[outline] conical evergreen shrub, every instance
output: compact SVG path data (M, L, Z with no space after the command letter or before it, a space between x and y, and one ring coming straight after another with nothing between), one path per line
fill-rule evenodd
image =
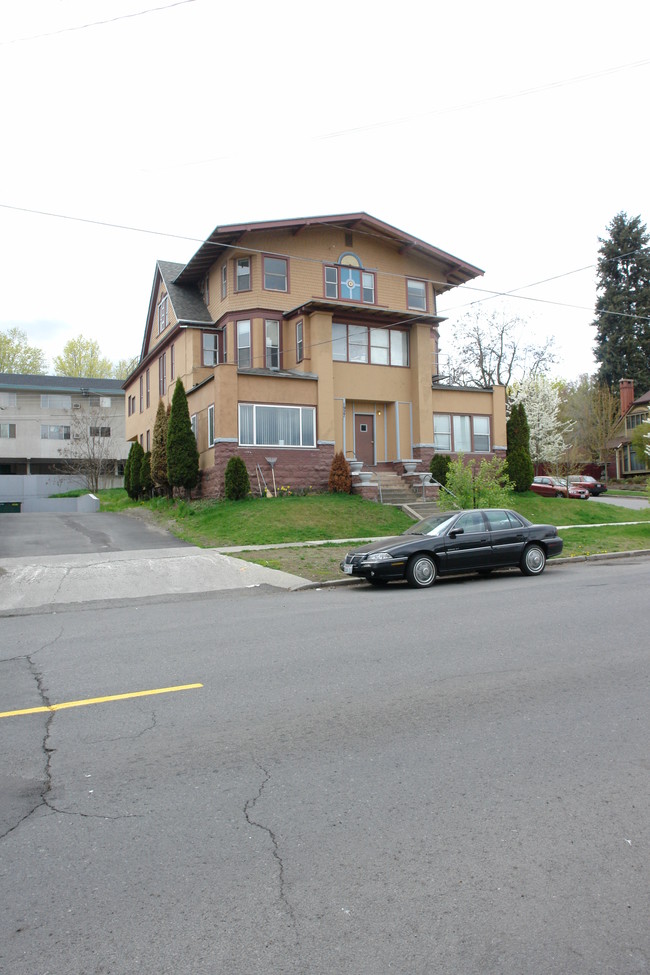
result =
M251 492L250 481L247 469L243 460L238 456L234 456L229 459L225 472L225 497L229 500L240 500L248 497Z
M190 490L197 485L199 474L199 456L195 438L191 425L186 394L182 381L177 379L172 400L167 433L167 475L170 486Z
M352 479L349 465L342 451L338 451L334 456L330 470L328 482L328 490L333 493L351 493L352 485Z
M165 406L161 398L158 405L153 432L151 459L151 475L154 486L158 492L168 495L170 491L167 473L167 438L168 416Z

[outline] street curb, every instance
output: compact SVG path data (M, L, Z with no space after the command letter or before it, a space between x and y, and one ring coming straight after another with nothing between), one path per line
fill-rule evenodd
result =
M592 555L585 555L569 557L556 557L546 563L547 568L562 564L616 560L637 557L650 557L650 550L631 550L626 552L614 553L599 553ZM344 586L366 584L367 580L359 577L343 577L345 578L310 583L292 588L291 591L299 591L323 588L333 588Z

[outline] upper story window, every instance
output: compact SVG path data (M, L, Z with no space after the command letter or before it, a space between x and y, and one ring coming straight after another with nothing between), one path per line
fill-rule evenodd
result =
M16 437L16 423L0 423L0 438L15 439Z
M0 408L16 407L17 403L17 394L8 392L0 392Z
M107 438L111 436L111 427L89 426L89 434L91 438Z
M625 423L626 431L631 431L641 424L646 423L650 420L650 414L640 412L636 413L628 414L625 419Z
M170 381L174 381L176 373L175 354L175 345L173 342L170 347Z
M162 398L166 393L167 386L166 373L166 353L164 353L158 358L159 368L159 394Z
M334 360L361 363L370 363L374 365L409 366L409 331L390 328L374 328L363 325L351 325L339 323L332 323L332 355Z
M107 409L111 407L111 397L101 396L91 396L89 399L89 404L91 408L96 408Z
M235 266L235 292L250 291L252 286L251 279L251 257L244 257L236 259Z
M168 296L165 294L161 299L158 306L158 335L168 326Z
M203 335L203 366L215 366L219 363L218 348L218 334L205 332Z
M408 309L427 312L427 299L426 282L414 279L407 279L407 305Z
M206 275L203 282L203 298L206 305L209 305L210 296L209 291L209 274Z
M251 368L252 363L251 342L251 325L250 320L242 320L237 322L237 364L239 368Z
M267 369L279 370L280 365L280 325L279 321L273 320L265 320L265 364Z
M53 425L41 424L41 439L68 440L70 439L70 425Z
M304 355L304 338L303 331L304 333L303 320L296 323L296 362L302 362Z
M72 402L70 397L72 396L60 394L41 395L41 408L48 409L71 409Z
M375 273L364 270L358 257L351 253L341 255L336 265L326 265L324 269L325 281L325 297L362 303L375 304Z
M434 445L437 450L445 452L468 453L488 453L490 449L490 416L451 415L447 414L434 414L433 420L434 430Z
M140 375L139 382L139 412L142 413L144 409L144 377Z
M150 371L147 367L146 374L146 407L149 408L150 406Z
M227 297L227 261L221 268L221 298L224 299Z
M285 258L269 257L264 256L263 261L264 289L284 292L288 291L288 262Z

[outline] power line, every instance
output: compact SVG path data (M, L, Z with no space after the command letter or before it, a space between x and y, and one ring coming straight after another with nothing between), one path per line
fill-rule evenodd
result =
M128 232L179 240L233 250L245 249L248 253L267 254L267 250L208 240L188 235L177 234L59 213L9 204L0 203L0 208L39 216L43 216ZM515 294L517 291L576 273L597 266L591 265L568 272L506 292L500 292L468 284L455 285L454 289L472 291L485 294L485 298L475 300L459 307L468 307L496 297L513 297L523 300L576 310L589 311L598 316L611 315L644 319L650 316L636 315L608 310L598 311L584 306ZM324 260L286 253L281 255L292 261L324 266L333 263ZM395 278L405 281L410 277L402 273L374 269L374 273L378 276ZM447 287L449 282L428 278L427 281L434 286ZM361 231L354 231L360 235L382 239L379 233ZM637 251L621 256L626 257L650 249L642 248ZM345 229L338 225L330 224L332 228ZM448 309L451 313L459 309ZM616 260L620 257L610 259Z
M88 29L97 26L101 26L123 20L130 19L146 15L151 13L163 11L171 8L196 2L198 0L174 0L174 2L161 6L150 8L97 21L77 25L35 35L32 35L0 41L0 46L6 46L35 40Z

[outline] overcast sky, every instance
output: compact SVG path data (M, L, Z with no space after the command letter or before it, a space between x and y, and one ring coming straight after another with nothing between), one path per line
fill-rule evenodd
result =
M139 354L156 258L186 263L215 225L362 210L486 270L483 276L439 303L450 322L473 307L524 318L530 337L555 336L558 375L570 379L595 370L592 327L598 238L619 210L650 220L648 96L650 89L650 4L645 0L568 0L545 2L364 2L161 0L24 0L2 4L0 19L1 152L0 157L0 329L17 324L51 360L77 334L98 340L102 353L115 360ZM441 327L441 352L447 352L445 325Z

